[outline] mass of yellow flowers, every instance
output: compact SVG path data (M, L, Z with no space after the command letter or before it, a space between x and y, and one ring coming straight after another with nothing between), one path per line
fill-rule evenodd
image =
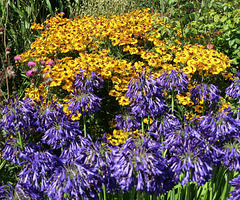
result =
M120 15L114 15L109 18L102 16L96 18L92 17L88 17L68 19L60 16L56 16L46 20L46 25L38 24L32 24L31 28L40 31L41 35L31 44L31 50L25 52L20 55L22 65L30 61L37 63L44 61L54 60L55 65L51 66L46 65L41 71L45 79L49 78L52 80L50 83L40 82L38 87L32 86L26 90L26 97L37 100L41 97L48 98L50 89L56 87L60 87L64 90L70 92L73 90L73 84L75 80L75 75L82 69L88 72L96 72L100 74L102 78L112 83L112 87L108 89L109 95L115 97L121 106L128 106L130 103L129 99L125 97L129 81L136 78L138 73L144 69L156 78L166 70L184 70L190 81L195 75L213 77L220 74L226 78L232 77L226 70L230 65L231 61L222 53L220 53L213 49L208 50L205 46L198 44L182 44L179 38L175 38L172 43L164 39L158 28L163 26L169 29L177 29L169 24L164 24L159 14L150 12L150 9L134 11ZM202 112L202 104L194 105L190 98L190 92L185 94L177 95L178 102L184 106L192 107L192 113L188 114L189 119L195 113L197 115ZM120 144L124 143L128 133L123 130L119 130L113 129L113 134L106 134L113 144ZM67 95L61 99L66 102L71 98ZM181 30L177 30L177 35L181 34Z

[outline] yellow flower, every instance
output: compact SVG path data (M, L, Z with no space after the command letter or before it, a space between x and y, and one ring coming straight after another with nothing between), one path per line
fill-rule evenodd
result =
M123 96L121 96L119 100L118 99L119 105L126 106L130 104L131 103L127 97Z

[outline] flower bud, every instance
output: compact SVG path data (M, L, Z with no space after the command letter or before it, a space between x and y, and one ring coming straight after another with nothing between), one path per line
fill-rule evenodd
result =
M50 26L50 24L46 24L46 30L49 30Z
M8 60L6 58L4 61L4 65L6 68L8 64Z
M1 27L0 30L0 34L1 36L4 32L4 28Z
M10 47L6 47L5 51L7 55L10 54L11 48Z
M3 71L0 71L0 79L3 74Z

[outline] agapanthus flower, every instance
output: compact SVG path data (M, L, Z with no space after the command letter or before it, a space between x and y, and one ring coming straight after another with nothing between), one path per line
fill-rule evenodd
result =
M39 200L44 200L43 193L38 191L34 186L28 184L18 183L14 186L9 183L7 184L9 185L0 186L0 199L5 200L12 200L16 199L27 200L32 199Z
M196 138L196 133L192 134L193 129L189 126L190 127L184 128L184 132L180 132L177 130L175 139L171 141L171 145L165 145L168 150L170 158L169 163L171 164L171 168L175 173L177 177L182 176L181 184L185 185L189 182L195 182L199 185L203 185L205 183L211 178L212 174L212 161L211 155L209 150L208 152L208 147L204 140L199 137L200 133Z
M148 116L155 117L162 114L166 111L167 107L162 96L162 91L159 82L152 77L147 77L147 73L142 73L144 74L138 76L137 80L132 80L129 82L128 89L125 95L132 103L130 104L131 110L130 114L136 116L140 117L144 117Z
M133 186L138 190L142 192L144 191L149 194L153 194L154 193L158 194L162 194L166 192L171 189L174 185L175 179L172 178L173 174L168 165L167 164L167 160L161 156L161 144L150 139L143 138L142 142L138 141L134 141L134 139L130 137L123 146L117 150L112 150L113 154L112 167L111 165L112 174L116 179L120 187L123 192L131 190Z
M42 113L40 118L41 122L40 122L44 130L44 134L42 138L42 143L46 143L52 147L52 148L57 149L63 147L70 141L82 133L77 122L71 120L63 110L63 105L61 105L53 102L49 105L47 105L45 109L41 111Z
M77 91L75 90L72 95L73 96L71 100L67 103L69 103L68 108L71 112L74 115L78 115L76 114L80 113L84 116L89 115L90 117L90 114L99 110L100 110L100 103L102 99L93 93L86 90L81 91Z
M188 83L189 83L187 75L184 71L180 71L172 70L170 72L168 71L165 72L158 77L158 80L163 90L168 91L176 91L178 94L182 92L186 92L187 91Z
M81 196L84 199L98 199L97 192L101 192L102 180L98 173L100 167L103 167L101 159L99 155L98 149L94 149L94 145L91 141L86 138L79 137L83 139L82 144L75 141L72 141L68 148L63 151L60 157L63 161L64 164L55 170L49 181L48 187L46 191L47 195L53 199L63 199L66 193L70 198L77 199Z
M48 186L48 180L50 177L58 167L63 166L63 164L59 157L53 154L49 151L42 152L40 148L41 147L28 146L25 151L21 152L20 156L22 160L24 160L23 170L18 174L19 178L19 183L27 184L28 185L32 185L35 189L39 191L44 192L45 190Z
M197 120L196 125L198 126L196 126L199 131L204 139L212 144L216 144L217 143L220 145L224 144L226 141L230 141L232 137L236 137L239 133L240 127L240 123L239 125L238 120L233 117L233 112L228 109L219 112L215 114L213 111L208 113L207 115L200 118L202 120Z
M163 137L167 135L168 135L169 132L173 132L182 128L182 126L179 119L175 116L167 113L163 116L163 120L161 121L160 122L157 118L152 124L148 132L149 134L159 141L161 141L161 136L163 140Z
M236 178L235 178L231 181L228 182L230 183L232 187L234 187L236 188L232 191L230 191L231 195L229 199L227 200L239 200L240 198L240 175Z
M8 104L2 105L2 117L0 120L0 128L3 129L4 137L6 137L6 141L4 145L3 153L3 157L7 160L9 160L14 163L19 163L19 152L24 149L24 144L28 143L30 139L38 135L38 130L40 126L38 122L38 108L31 105L32 100L28 99L23 100L13 99L9 99ZM19 134L22 139L22 147L19 143Z
M210 104L210 105L218 103L221 97L220 92L221 92L218 88L218 87L212 84L208 84L200 83L202 84L197 84L195 87L190 90L191 94L191 100L196 104L198 104L202 99Z
M137 129L141 126L141 118L131 115L126 111L126 112L122 114L116 115L115 120L118 123L114 126L120 129L121 130L129 131L133 131Z
M237 73L235 77L237 78L231 83L231 85L227 88L226 89L226 94L230 96L231 97L238 99L240 99L240 77L239 72L238 75Z
M73 85L74 88L80 91L85 91L94 92L94 89L99 89L103 88L103 84L102 86L104 80L101 77L100 79L100 75L94 72L92 72L89 74L84 70L80 70L80 73L76 75L76 77L75 81Z
M223 165L227 166L231 171L236 171L240 172L240 151L238 148L237 150L234 146L231 148L227 148L224 153L223 155L222 162L223 160ZM240 144L236 145L236 146L240 146L238 145Z

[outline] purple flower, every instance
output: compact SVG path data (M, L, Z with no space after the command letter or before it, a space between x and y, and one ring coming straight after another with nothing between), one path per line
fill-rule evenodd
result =
M240 99L240 77L236 75L236 78L231 84L227 89L226 87L226 94L230 96L231 97L238 99Z
M15 61L19 61L21 58L22 57L16 56L14 58Z
M230 183L232 187L236 187L235 188L234 190L230 192L232 194L228 200L239 200L240 198L240 175L236 178L235 178L231 181L228 182Z
M33 70L28 70L26 73L27 76L29 77L33 77L35 74Z
M29 61L28 64L29 67L31 67L35 66L35 62L31 61Z
M162 194L166 192L174 187L175 179L172 178L173 174L167 164L167 160L161 157L161 152L162 148L160 144L150 139L143 138L142 142L130 138L123 145L121 149L112 150L113 153L112 157L113 159L111 165L112 174L116 179L120 187L123 192L131 190L133 186L134 187L142 192L144 191L149 194L153 194L154 193L158 194Z
M159 80L160 86L164 89L162 90L169 91L176 91L178 94L182 92L186 92L187 91L188 83L189 83L187 75L184 71L179 71L171 70L171 72L167 71L162 74L158 77L158 82Z
M58 13L63 16L66 14L63 12Z
M191 94L191 98L194 103L197 104L203 99L205 101L210 103L210 105L218 103L221 97L220 92L221 92L218 88L218 87L212 84L208 84L200 83L202 84L197 84L195 87L190 90Z
M129 131L133 131L137 129L141 126L141 119L135 116L131 115L126 112L127 113L116 115L115 120L117 122L116 127L122 130Z
M79 128L78 123L71 120L66 114L63 110L63 105L56 104L58 103L56 102L52 102L51 105L48 105L45 110L43 110L40 118L42 127L44 134L42 138L42 143L46 143L52 147L53 149L57 149L63 147L68 144L68 142L72 140L77 136L81 134L81 130Z
M234 145L231 149L229 148L226 149L223 155L223 165L227 166L231 171L236 171L240 172L240 150L235 148Z
M160 83L152 77L146 77L149 76L145 73L141 75L139 73L138 79L134 81L132 80L130 81L128 85L128 89L125 95L125 96L129 98L129 100L133 102L130 104L131 110L130 114L139 117L144 117L148 116L155 117L162 114L166 111L167 107L162 96L162 92L161 90Z
M203 185L205 183L211 178L212 174L212 161L211 152L208 147L208 144L201 138L201 134L199 133L193 128L189 125L187 125L181 130L177 130L173 132L169 132L165 137L163 142L164 146L168 151L169 161L171 168L175 173L175 177L180 177L181 184L185 185L189 182L195 182L199 185Z

